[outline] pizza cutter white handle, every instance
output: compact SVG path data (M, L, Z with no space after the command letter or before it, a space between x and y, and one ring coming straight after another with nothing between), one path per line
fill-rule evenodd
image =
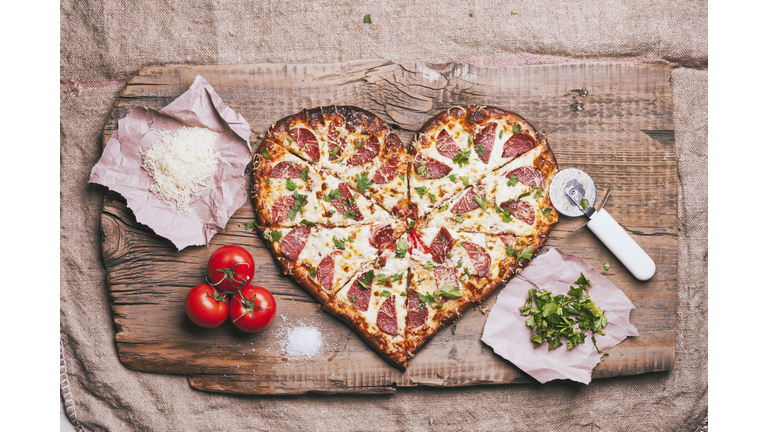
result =
M655 273L655 263L645 252L613 218L608 213L605 209L601 209L587 224L588 227L625 266L638 280L644 281L650 279Z

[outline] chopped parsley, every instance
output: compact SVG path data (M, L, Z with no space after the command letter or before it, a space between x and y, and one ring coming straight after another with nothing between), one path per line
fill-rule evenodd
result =
M517 185L518 181L518 177L516 174L512 174L509 178L508 183L507 181L507 186L511 186L513 187Z
M282 236L282 232L278 231L274 231L270 232L265 232L265 238L273 242L277 242L281 240L283 235Z
M300 223L301 224L307 226L314 227L317 225L313 222L309 221L305 219L302 219Z
M484 210L488 209L489 202L486 198L482 198L478 195L474 195L473 198L476 203Z
M395 257L398 258L404 258L408 249L408 243L405 237L401 237L396 246Z
M424 198L423 197L428 191L428 189L426 187L422 186L420 187L416 187L415 189L417 193L418 193L420 198Z
M498 138L501 139L502 139L503 132L503 128L501 128L499 132L499 134Z
M507 245L506 248L506 252L508 256L515 258L516 256L516 252L513 246Z
M480 157L484 157L485 155L485 151L482 145L479 144L475 146L475 149L478 154Z
M355 179L357 185L357 189L360 191L368 190L373 183L368 177L369 174L367 170L359 175L355 175L354 179Z
M384 274L379 274L375 275L376 283L379 285L387 285L391 282L396 282L401 281L405 273L403 272L388 276Z
M520 125L516 123L513 127L513 133L518 133L522 131L522 129ZM513 11L513 15L518 13L514 10Z
M439 294L447 298L452 299L458 299L463 297L461 293L460 288L457 286L446 285L440 289Z
M469 157L471 154L471 150L469 147L468 149L462 152L457 153L453 158L453 162L454 164L458 164L460 168L464 166L465 165L469 165ZM455 181L455 176L452 175L452 181Z
M397 176L401 181L406 182L406 180L404 176L400 174L397 175Z
M291 178L287 178L286 181L286 189L290 191L294 191L296 190L298 186L293 182Z
M533 255L532 248L529 246L527 246L521 250L517 252L517 258L518 260L523 259L531 259Z
M338 188L329 192L323 199L324 201L329 202L336 200L341 198L341 192Z
M531 340L535 347L546 342L551 350L563 345L562 338L568 339L567 346L569 350L578 345L585 342L588 330L591 334L592 342L598 352L602 353L596 344L595 334L604 335L607 322L606 312L601 310L589 297L588 288L591 283L582 273L576 283L577 287L571 286L566 295L553 296L551 292L534 289L529 290L527 300L520 310L521 316L527 316L526 325L532 329Z
M445 205L441 207L440 207L438 211L441 212L445 211L448 207L447 203L446 205Z
M295 191L293 194L294 201L295 200L293 205L289 211L288 215L290 220L293 221L299 212L303 211L303 208L307 201L307 195L302 195Z
M417 173L420 175L423 175L426 171L426 163L423 161L421 161L420 165L417 169Z
M430 261L427 261L424 265L424 267L430 270L434 270L435 268L434 264Z
M387 290L383 290L380 292L380 296L386 298L390 297L393 294L389 291Z
M318 270L318 268L313 266L310 270L310 276L313 278L315 278L317 274Z
M345 238L337 239L335 235L334 237L333 235L332 240L336 249L342 250L346 250L345 246L345 242L347 243L352 241L349 237Z
M457 326L455 323L451 328L452 333L454 336L457 328Z
M350 297L349 295L349 301L352 303L356 303L356 297L355 295L351 295Z
M364 17L364 23L371 24L372 22L370 14L366 14Z
M542 213L543 216L547 216L550 212L551 214L552 208L547 208L543 210Z
M610 263L607 262L603 264L603 267L604 271L608 271L610 268Z
M254 228L259 225L258 224L257 221L250 221L252 222L248 222L245 227L246 230L250 230Z
M362 280L358 278L357 282L360 287L364 289L369 289L371 288L371 284L374 278L374 271L372 270L368 270L363 276Z
M267 149L265 148L263 149L262 149L261 153L264 157L268 159L272 157L271 156Z
M453 216L455 217L453 218L457 221L456 222L461 224L462 223L466 220L463 216L457 214Z
M430 199L431 202L434 203L436 202L436 196L434 194L430 193L428 193L428 195Z
M364 144L365 141L363 140L358 140L360 141L356 141L354 146L355 150L359 150Z
M469 183L468 176L462 176L458 177L460 178L465 186L469 186Z
M530 195L531 193L530 189L529 191L522 193L515 198L514 198L511 200L516 202L520 200L520 199Z
M456 182L456 178L455 174L451 174L450 173L449 178L452 182Z
M346 211L343 213L343 217L349 219L355 219L356 217L356 213L353 211Z
M543 196L543 192L541 189L535 188L534 190L533 197L534 199L538 199L542 197Z
M306 183L308 183L308 172L309 172L308 168L304 167L301 172L300 174L300 178Z
M338 154L340 150L340 147L337 147L332 150L331 151L329 157L330 159L334 159Z

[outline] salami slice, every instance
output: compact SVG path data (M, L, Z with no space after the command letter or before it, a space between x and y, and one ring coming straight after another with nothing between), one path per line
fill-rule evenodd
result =
M461 245L468 253L476 274L480 277L485 277L488 273L491 262L491 258L486 249L471 242L462 240Z
M355 166L361 165L368 162L380 154L380 146L378 138L374 135L371 135L365 142L363 146L354 153L346 162L348 165Z
M436 139L436 146L439 153L444 156L452 160L457 154L461 152L460 148L455 141L444 128L438 135Z
M347 297L354 306L359 310L363 311L367 311L369 307L370 300L371 294L370 289L360 284L364 276L360 276L356 281L350 288L347 293Z
M481 200L485 199L485 192L483 188L473 186L468 189L464 193L451 209L454 214L461 214L469 212L480 207L475 198L476 197Z
M542 171L535 167L531 166L524 166L508 172L506 176L509 179L513 174L517 176L518 181L526 185L544 190L545 186L545 177Z
M434 261L440 263L444 262L453 246L455 242L450 233L445 227L442 227L431 243L429 249Z
M451 172L452 168L449 166L432 158L424 156L419 153L414 159L414 167L417 176L423 179L438 179L446 176Z
M536 140L529 134L525 132L518 132L508 139L504 144L502 157L514 157L524 153L533 148L537 145Z
M409 328L416 328L421 326L426 322L429 312L425 303L421 302L417 291L409 289L407 303L408 312L407 319L407 324Z
M300 178L300 174L302 170L301 166L295 162L281 161L272 168L269 175L270 178Z
M395 336L398 334L398 328L396 315L395 298L394 296L390 296L382 303L377 316L377 325L379 329L388 334Z
M369 242L372 246L381 251L389 247L394 243L395 237L395 232L389 223L385 225L374 225L371 230L371 233L369 238Z
M363 219L362 214L358 207L353 194L345 183L339 183L339 190L342 196L338 199L330 201L334 208L346 218L350 218L358 221Z
M400 164L400 159L397 157L392 157L384 162L374 175L373 180L375 184L384 184L389 182L394 179L397 173L397 168Z
M297 144L301 150L305 152L308 157L311 161L319 161L319 146L317 138L311 131L305 128L294 128L289 131L292 138Z
M295 202L294 196L283 196L277 200L271 209L272 223L277 224L281 223L287 219L290 211Z
M438 290L446 286L459 286L459 281L458 272L457 268L437 266L434 271L435 277L437 282Z
M495 133L497 125L496 123L491 123L481 130L475 137L473 150L477 153L479 158L483 163L488 164L495 142Z
M335 255L338 255L342 253L341 251L333 251L322 259L318 265L317 276L320 283L324 288L330 290L333 286L335 270Z
M279 242L280 249L285 257L292 261L296 261L304 248L308 237L310 233L311 228L306 226L302 226L294 228Z
M522 221L529 225L533 225L535 223L536 217L535 211L532 205L525 201L516 201L510 200L503 203L499 204L500 207L508 211L512 217Z

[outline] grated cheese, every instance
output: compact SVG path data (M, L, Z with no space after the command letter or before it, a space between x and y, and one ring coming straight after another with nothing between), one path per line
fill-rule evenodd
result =
M211 181L217 169L220 155L214 148L218 133L205 128L185 126L175 131L168 131L162 130L158 134L162 139L152 145L143 155L143 166L153 180L149 190L168 203L175 203L178 209L189 214L195 214L194 210L189 207L189 202L192 197L198 195L212 185Z

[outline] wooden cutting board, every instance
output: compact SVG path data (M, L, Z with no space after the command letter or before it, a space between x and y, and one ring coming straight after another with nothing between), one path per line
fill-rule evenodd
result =
M394 126L403 142L408 143L423 123L434 114L453 105L476 104L496 106L521 114L547 135L561 168L575 167L592 174L600 198L611 187L606 208L657 263L657 274L648 282L637 282L586 227L571 232L586 220L562 217L541 253L553 247L582 258L597 269L610 262L610 270L602 272L636 305L630 317L640 335L621 342L594 370L594 379L668 370L674 365L678 261L677 166L674 141L671 72L669 66L642 64L573 64L508 67L484 67L466 64L395 64L384 61L361 61L322 65L252 65L145 68L130 80L119 95L103 133L105 145L120 120L136 105L160 109L185 91L198 74L208 80L227 104L250 121L254 145L274 121L307 107L352 104L370 110ZM320 310L319 305L280 271L262 241L244 227L256 217L249 201L241 208L208 247L190 247L178 253L171 243L137 222L120 195L107 192L102 215L103 253L113 311L119 357L126 367L142 371L188 375L191 387L207 391L254 394L347 393L392 393L399 387L521 383L534 381L479 341L487 315L477 307L458 320L455 335L446 327L412 361L404 374L388 365L348 327ZM255 335L240 333L231 323L209 330L196 327L185 315L183 302L190 288L204 281L207 260L216 247L228 244L241 244L255 257L257 284L270 288L277 300L278 315L269 329ZM307 359L290 357L280 348L286 331L302 323L322 329L324 344L319 354ZM497 299L494 294L484 305L489 311ZM584 88L589 92L584 98L572 90Z

